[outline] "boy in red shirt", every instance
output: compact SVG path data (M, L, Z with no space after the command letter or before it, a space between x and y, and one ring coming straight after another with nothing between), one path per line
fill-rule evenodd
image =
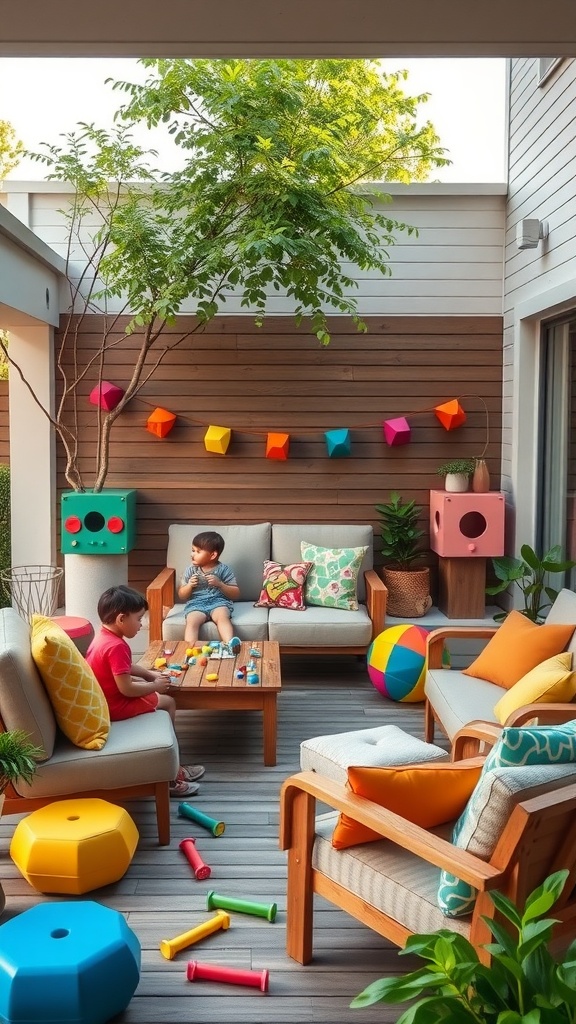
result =
M132 661L132 652L127 640L136 636L141 627L144 614L148 609L148 601L138 592L124 585L108 588L101 596L98 603L98 614L102 624L101 628L90 645L86 654L86 660L93 670L107 701L112 721L122 720L161 709L167 711L174 726L176 707L174 699L166 693L169 686L169 678L158 671L146 669ZM191 796L198 792L198 781L204 774L205 768L200 765L180 767L177 777L170 785L171 796L179 798Z

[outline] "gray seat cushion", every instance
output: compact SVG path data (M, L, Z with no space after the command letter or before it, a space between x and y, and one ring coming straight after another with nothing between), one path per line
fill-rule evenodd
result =
M30 640L30 626L11 608L2 608L0 612L0 714L7 730L22 730L28 734L30 741L43 750L47 759L52 754L56 735L56 721L48 696L31 655Z
M241 640L254 641L268 640L268 611L264 608L255 608L251 602L239 601L234 603L232 618L232 625L235 633ZM170 610L163 623L163 639L169 641L183 640L185 628L184 604L177 604ZM199 631L199 639L208 641L220 639L215 624L210 621L203 624Z
M497 722L493 707L506 692L503 688L484 680L465 675L458 670L444 669L434 669L427 672L425 684L425 694L451 740L459 729L476 719Z
M49 761L40 766L29 786L19 780L16 789L25 798L66 796L71 792L83 792L174 780L179 766L178 744L168 712L156 711L123 721L112 722L108 739L101 751L81 749L68 741L62 734L58 734L53 754Z
M288 646L314 646L337 647L354 646L365 647L370 643L372 636L372 624L365 606L361 605L357 611L309 606L303 612L278 608L270 608L268 621L269 639Z

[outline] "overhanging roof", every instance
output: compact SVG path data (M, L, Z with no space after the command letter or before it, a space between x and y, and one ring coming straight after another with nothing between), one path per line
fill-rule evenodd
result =
M176 56L342 56L576 56L576 19L573 0L484 0L479 4L464 0L409 0L403 3L380 0L165 0L161 5L154 0L99 0L63 0L47 4L45 0L2 0L0 56L134 56L153 55Z

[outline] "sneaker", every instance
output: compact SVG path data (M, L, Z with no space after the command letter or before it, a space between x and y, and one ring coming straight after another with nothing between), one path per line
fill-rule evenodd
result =
M241 641L238 637L234 636L228 643L228 648L233 652L238 651L241 645Z
M183 779L178 779L170 783L170 796L179 799L194 796L199 790L199 784L195 782L189 782Z
M199 780L205 773L205 768L201 765L181 765L176 777L176 781L184 781L191 782Z

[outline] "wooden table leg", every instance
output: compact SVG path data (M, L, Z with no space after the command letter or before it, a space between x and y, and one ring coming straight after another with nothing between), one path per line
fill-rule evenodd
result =
M265 766L276 766L277 720L277 692L263 693L263 729L264 751L264 762Z

